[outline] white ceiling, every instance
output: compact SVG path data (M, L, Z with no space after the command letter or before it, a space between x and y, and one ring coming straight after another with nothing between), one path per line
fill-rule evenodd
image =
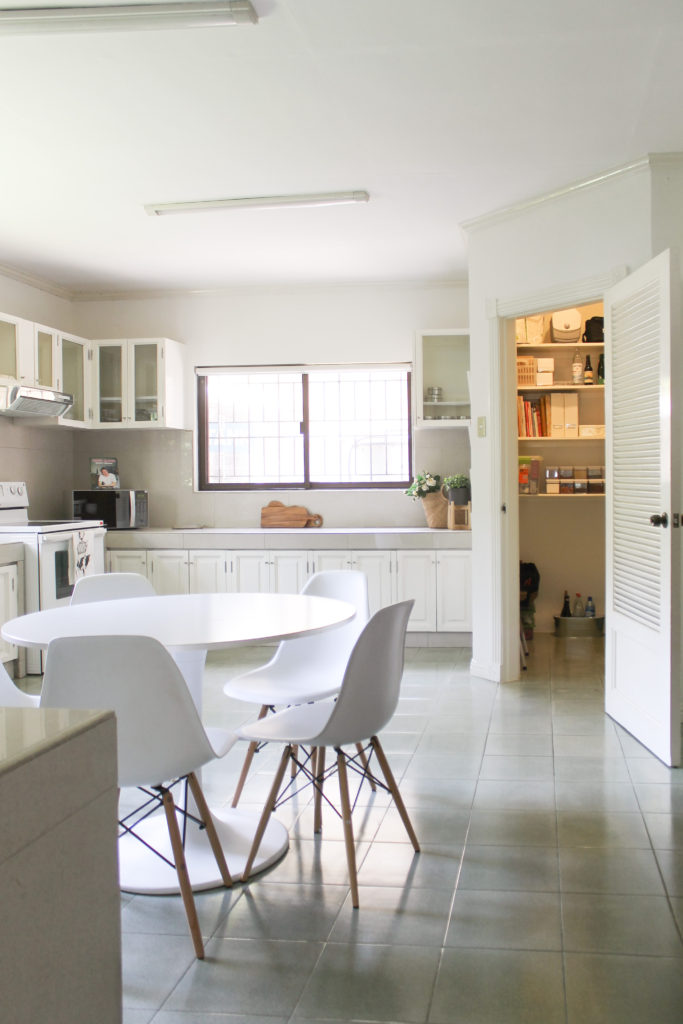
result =
M52 283L75 295L143 290L220 288L240 284L390 280L448 280L466 277L467 253L461 222L639 159L650 152L683 151L683 2L677 0L304 0L253 0L260 24L230 28L0 37L0 263ZM366 188L372 197L366 205L311 209L225 211L153 218L142 209L146 203Z

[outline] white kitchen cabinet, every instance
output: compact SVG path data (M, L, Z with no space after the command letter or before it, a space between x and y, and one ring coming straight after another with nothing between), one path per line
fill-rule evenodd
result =
M110 428L137 428L184 427L183 404L183 372L181 346L171 339L150 339L103 340L94 342L94 426Z
M148 553L144 550L120 550L116 549L108 551L108 571L113 572L134 572L147 577L148 573L147 568L147 561Z
M471 566L471 550L441 550L436 553L436 631L470 632L472 627L471 620L471 593L472 589Z
M189 551L189 593L219 593L232 592L234 588L234 575L232 571L233 560L232 552L220 550L206 550L202 549Z
M147 555L148 576L158 594L184 594L189 593L189 551L174 549L172 550L150 550Z
M307 552L298 550L244 551L240 550L230 553L233 567L234 592L299 593L309 575L309 556Z
M43 387L62 389L61 376L61 361L59 357L59 333L54 329L37 324L33 324L32 339L32 348L34 364L34 371L33 375L35 383Z
M419 428L466 428L470 426L469 369L469 331L456 329L439 330L418 332L415 345L414 372L414 395L415 425ZM430 393L433 389L438 390L437 394Z
M18 568L16 564L0 566L0 627L9 620L17 617L19 613L18 604ZM0 661L4 663L15 659L18 655L18 648L0 637Z
M57 339L57 378L63 391L73 395L74 401L72 407L62 416L57 419L59 423L67 426L83 428L92 426L92 346L88 340L71 334L59 333Z
M35 372L33 348L33 323L20 318L2 314L0 318L0 380L7 382L19 382L27 384L35 383Z
M353 569L365 572L368 580L368 591L370 612L371 616L382 607L389 605L395 601L396 555L395 551L339 550L317 550L310 553L314 571L342 569Z
M401 601L411 599L415 602L408 625L408 631L432 632L436 630L436 552L432 550L402 550L396 552L396 600Z

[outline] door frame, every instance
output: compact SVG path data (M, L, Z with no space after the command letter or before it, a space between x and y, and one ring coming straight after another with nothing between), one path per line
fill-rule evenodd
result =
M492 652L492 660L500 662L500 682L517 680L520 674L519 620L519 507L517 471L516 388L516 364L514 346L510 344L513 321L520 317L602 301L607 290L628 275L628 267L620 266L607 273L493 301L489 305L489 338L490 394L500 394L500 412L496 426L492 433L492 457L494 476L498 483L491 496L491 522L500 524L495 542L498 557L497 576L500 581L499 593L493 595L493 638L499 649Z

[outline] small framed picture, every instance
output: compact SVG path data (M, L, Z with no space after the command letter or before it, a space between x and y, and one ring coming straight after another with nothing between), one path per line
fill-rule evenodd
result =
M119 487L118 459L114 458L90 458L90 465L91 487L98 488Z

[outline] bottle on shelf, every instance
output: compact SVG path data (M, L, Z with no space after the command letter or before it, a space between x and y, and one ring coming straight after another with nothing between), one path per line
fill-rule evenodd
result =
M584 617L584 605L580 593L576 593L573 603L572 608L572 617Z
M583 384L588 385L593 384L593 370L591 362L590 354L587 354L583 373Z
M574 354L572 360L572 383L579 384L583 383L583 364L580 350L577 349Z
M605 381L605 368L604 353L601 353L599 357L597 373L597 383L604 385Z
M585 617L594 618L596 614L594 603L592 598L593 597L589 595L586 602L585 609Z
M564 596L564 600L562 609L560 615L562 617L571 617L571 610L570 606L569 593L565 589Z

